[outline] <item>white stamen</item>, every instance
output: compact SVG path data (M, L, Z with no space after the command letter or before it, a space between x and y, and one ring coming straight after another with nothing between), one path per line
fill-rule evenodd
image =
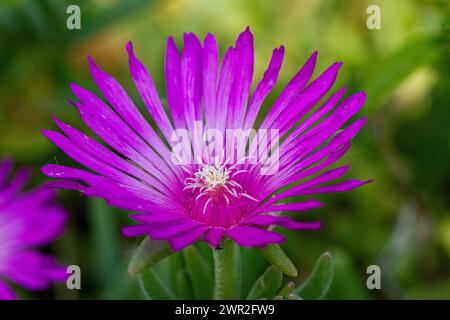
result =
M259 201L255 198L251 196L246 193L240 193L239 196L242 196L247 198L256 202L257 202Z
M203 210L203 215L207 214L206 213L206 211L208 204L213 200L210 198L205 202Z
M223 195L226 201L227 205L231 204L230 203L228 196L224 194L225 195Z
M258 201L258 200L244 192L243 187L237 182L230 179L236 175L249 171L247 170L238 170L236 165L226 168L226 162L223 164L205 165L197 170L194 174L194 177L186 178L185 181L185 186L182 190L192 190L192 192L199 192L195 199L197 203L203 196L210 196L205 202L203 206L203 214L206 214L207 209L211 202L212 201L220 201L221 199L225 201L227 206L230 205L231 200L229 196L236 198L245 197L254 201Z

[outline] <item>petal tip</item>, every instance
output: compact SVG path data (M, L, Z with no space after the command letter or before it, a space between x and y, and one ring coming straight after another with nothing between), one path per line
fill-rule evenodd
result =
M129 54L133 54L133 46L132 41L128 41L125 47L127 51Z

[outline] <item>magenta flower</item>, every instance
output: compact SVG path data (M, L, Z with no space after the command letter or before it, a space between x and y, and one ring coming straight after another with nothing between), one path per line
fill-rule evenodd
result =
M276 139L269 132L275 131L282 142L262 152L250 153L249 150L260 150L257 139L243 138L241 145L248 156L238 160L220 150L209 153L202 153L210 143L208 129L215 129L224 132L228 129L252 130L265 99L276 83L284 55L284 47L275 48L265 74L250 95L254 67L253 36L248 28L237 39L236 46L228 49L220 66L218 48L214 35L208 34L202 44L194 34L184 34L184 47L181 57L172 37L168 38L165 65L165 75L168 110L164 108L148 71L135 56L131 42L127 47L132 78L152 120L154 127L144 117L119 83L98 67L89 56L89 62L93 78L109 105L92 93L76 84L69 86L80 102L73 102L84 122L107 146L55 118L57 124L64 134L52 131L43 131L44 135L69 156L90 170L83 170L60 165L48 164L42 170L47 176L62 179L53 183L56 187L78 190L86 195L104 198L113 206L140 213L130 216L140 224L124 228L125 236L149 235L152 239L167 240L174 250L179 250L201 239L216 248L223 237L229 237L242 246L261 246L283 242L285 237L273 231L273 225L296 230L312 230L321 227L319 222L295 221L281 212L301 212L322 206L317 199L298 199L318 194L349 191L368 182L350 179L333 184L326 184L342 177L348 171L349 165L321 172L341 158L350 146L350 142L366 122L364 118L355 121L343 129L348 120L360 110L365 100L364 92L355 93L338 104L344 94L344 88L331 95L319 108L314 108L332 87L342 63L335 63L308 85L315 66L317 53L313 54L281 93L258 127L258 135L265 130L262 139L269 143ZM173 145L180 139L180 129L188 132L192 144L183 150L193 162L174 162ZM263 156L261 161L250 162L255 153ZM219 142L225 146L231 139L224 135ZM276 161L271 161L269 154L277 154ZM233 156L237 148L232 147ZM264 167L270 174L262 172Z
M20 193L28 178L28 171L24 169L18 171L15 177L8 181L8 177L13 163L9 160L3 160L0 164L0 300L7 299L15 299L15 295L4 280L9 280L29 290L44 290L54 281L63 281L67 277L65 269L57 264L53 257L39 252L36 247L48 244L63 233L67 217L63 208L53 202L54 193L50 188L40 187L32 191Z

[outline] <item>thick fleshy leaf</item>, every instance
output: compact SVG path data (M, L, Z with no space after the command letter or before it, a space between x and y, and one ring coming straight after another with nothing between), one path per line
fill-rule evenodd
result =
M163 259L174 253L166 241L151 240L150 238L146 237L141 243L138 247L131 260L128 267L128 271L131 275L135 275L141 272L146 268L149 268L157 263Z
M279 269L271 265L263 274L260 278L257 279L249 293L247 297L248 300L255 300L261 298L272 299L282 284L283 274Z
M297 277L298 272L291 260L287 256L284 252L279 245L275 244L276 245L270 245L264 248L259 249L268 262L275 266L280 270L286 275L292 277Z
M301 286L294 290L294 294L298 294L300 296L304 299L309 300L319 300L324 298L330 287L333 280L334 272L334 268L332 256L330 253L326 252L320 257L316 263L312 272L310 275Z
M292 281L290 281L286 283L282 289L278 292L277 297L279 297L282 299L288 299L288 297L292 292L295 288L295 283Z

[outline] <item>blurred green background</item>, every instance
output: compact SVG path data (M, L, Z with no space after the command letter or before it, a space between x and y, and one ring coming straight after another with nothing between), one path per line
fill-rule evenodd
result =
M86 57L91 54L100 66L119 80L136 102L140 104L129 74L125 43L132 39L137 54L149 69L162 97L164 93L163 64L166 38L172 34L180 46L183 32L193 32L203 38L209 31L217 37L222 54L248 24L255 36L255 82L261 78L273 48L282 44L286 47L285 62L277 85L265 103L267 108L314 49L320 51L315 76L333 62L343 61L344 65L335 87L348 86L347 94L364 89L369 97L362 113L368 117L368 124L359 135L342 163L352 163L351 176L376 181L351 193L321 196L328 206L313 213L325 224L319 232L288 232L289 242L283 246L300 270L299 281L304 279L321 253L329 250L335 257L335 278L327 298L346 299L450 298L450 90L449 1L374 0L370 1L309 0L267 1L246 0L218 1L196 0L175 1L107 0L102 1L30 0L3 0L0 5L0 154L14 157L20 165L34 167L33 185L46 180L38 170L44 164L58 162L68 164L72 162L41 135L39 130L56 128L49 115L53 114L79 128L85 128L74 109L66 100L73 97L67 85L73 81L98 92L90 78ZM51 247L62 263L80 265L82 272L82 290L69 291L61 284L46 292L31 294L20 291L21 297L34 298L94 299L143 298L136 280L126 273L126 264L139 239L126 239L120 236L120 227L129 223L126 213L108 207L100 200L83 198L74 192L60 192L60 200L71 214L66 234ZM267 266L255 250L241 250L243 271L242 293ZM181 298L184 289L177 286L183 278L192 287L189 268L171 274L175 264L170 261L158 265L158 277L173 279L169 283ZM382 268L382 291L366 289L366 267L376 263ZM370 3L381 7L381 30L370 30L366 27L367 7ZM81 9L81 30L68 30L66 9L69 4L78 4ZM210 256L206 246L196 245L207 261L206 269L210 268ZM186 254L179 254L171 260L188 260Z

